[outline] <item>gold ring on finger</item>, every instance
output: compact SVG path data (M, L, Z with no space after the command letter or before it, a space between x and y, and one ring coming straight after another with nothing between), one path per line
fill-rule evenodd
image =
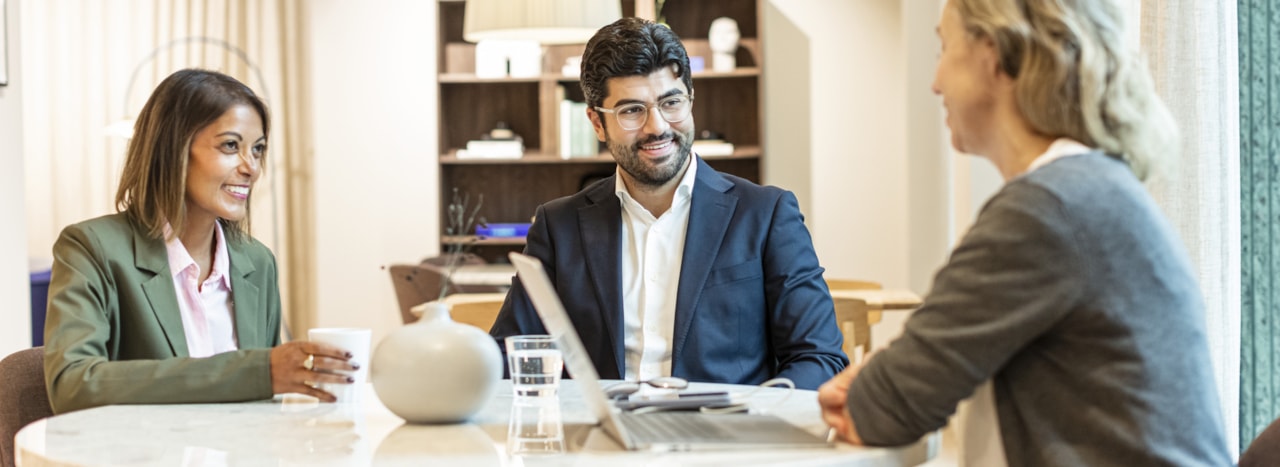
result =
M303 368L309 371L314 368L314 355L309 354L302 364Z

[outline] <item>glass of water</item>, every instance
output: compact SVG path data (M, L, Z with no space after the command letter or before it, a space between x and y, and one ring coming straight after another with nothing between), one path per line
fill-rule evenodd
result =
M531 455L562 454L565 450L563 426L558 397L520 397L513 400L510 416L507 438L508 454L515 456Z
M563 366L563 358L552 337L547 335L524 335L506 337L505 342L507 351L509 370L515 395L519 397L548 397L556 395Z

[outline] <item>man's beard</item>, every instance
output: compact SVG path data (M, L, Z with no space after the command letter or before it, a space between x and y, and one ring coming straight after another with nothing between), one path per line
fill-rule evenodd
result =
M654 136L627 146L615 143L611 138L607 138L607 144L619 167L625 172L631 176L633 180L643 185L654 187L662 186L674 178L685 165L691 154L691 148L693 140L693 134L692 130L686 134L669 130L664 134ZM650 165L642 161L638 153L643 145L669 138L677 146L677 150L661 165Z

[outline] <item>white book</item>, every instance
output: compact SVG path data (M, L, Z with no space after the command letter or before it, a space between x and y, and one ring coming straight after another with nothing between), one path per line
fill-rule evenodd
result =
M568 159L571 155L568 144L570 115L569 114L571 101L568 101L565 97L566 90L564 85L557 85L555 89L555 101L557 104L556 111L557 155L563 159Z
M571 121L572 129L570 137L571 139L571 155L574 157L581 157L587 155L588 150L584 142L584 132L590 131L588 118L586 114L586 103L573 102L571 113L572 114Z
M580 149L577 155L583 157L594 157L598 155L599 151L599 144L593 127L588 114L588 105L585 103L580 103L577 111L580 115L580 132L578 135L578 142Z
M721 140L695 140L692 147L693 152L703 157L726 156L732 155L734 151L734 144Z
M523 156L523 142L519 139L511 140L477 140L469 141L465 150L458 151L457 158L462 159L478 159L482 158L503 159L517 159Z

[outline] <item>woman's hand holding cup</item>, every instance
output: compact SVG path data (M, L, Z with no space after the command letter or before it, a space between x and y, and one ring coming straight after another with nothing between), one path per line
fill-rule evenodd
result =
M271 350L270 359L272 389L274 394L295 393L308 395L326 402L334 402L338 399L329 392L321 389L321 384L350 384L356 381L352 374L361 368L358 363L351 361L353 354L349 351L326 343L297 341L279 345Z

